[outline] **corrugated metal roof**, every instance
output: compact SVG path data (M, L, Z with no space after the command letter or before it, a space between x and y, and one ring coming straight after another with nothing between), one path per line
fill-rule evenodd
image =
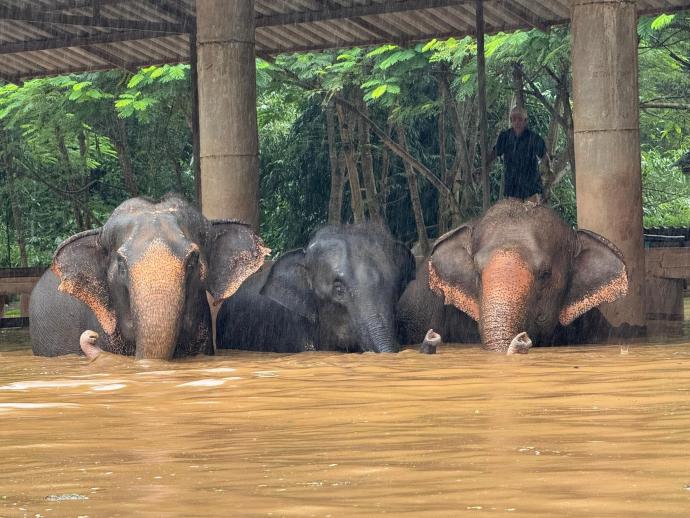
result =
M0 5L0 79L11 80L76 71L95 70L119 67L131 70L144 65L189 61L189 32L195 28L195 0L1 0ZM473 0L255 0L256 24L256 47L258 55L392 42L403 43L440 37L461 36L474 33L475 16ZM550 26L567 23L570 15L570 0L484 0L484 13L487 33L536 27L546 31ZM638 13L649 14L690 9L690 0L637 0ZM231 16L229 10L218 16Z

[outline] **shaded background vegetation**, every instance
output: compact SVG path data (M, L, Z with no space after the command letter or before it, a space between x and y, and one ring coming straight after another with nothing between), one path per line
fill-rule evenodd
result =
M277 56L273 61L257 60L257 110L260 135L262 236L277 253L304 244L313 230L327 221L383 220L397 237L409 244L419 241L422 251L430 239L481 212L476 94L476 43L470 38L425 42L406 48L389 45L372 48ZM134 74L118 70L39 79L0 86L0 266L46 265L58 243L73 233L102 224L114 207L131 195L158 197L171 190L196 199L191 130L190 76L188 64L145 68ZM679 166L690 149L690 16L682 13L641 19L639 26L640 112L645 226L690 226L690 186ZM507 125L510 106L524 103L530 114L530 126L544 137L555 161L547 175L552 186L549 203L574 225L576 217L572 147L570 40L568 28L560 27L545 33L533 31L490 36L486 44L489 142ZM492 201L501 197L501 163L494 163L491 171Z

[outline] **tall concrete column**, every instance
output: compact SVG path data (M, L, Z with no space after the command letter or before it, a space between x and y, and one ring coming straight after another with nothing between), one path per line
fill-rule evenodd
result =
M205 216L215 219L238 218L258 228L259 218L258 191L259 179L258 137L256 111L255 30L253 0L204 0L196 2L197 28L197 56L202 210Z
M630 284L628 295L623 299L602 308L607 319L616 326L626 323L635 326L645 326L644 295L644 264L641 177L639 138L639 119L636 0L572 0L572 44L574 131L578 224L580 228L593 230L615 243L623 252L627 266Z

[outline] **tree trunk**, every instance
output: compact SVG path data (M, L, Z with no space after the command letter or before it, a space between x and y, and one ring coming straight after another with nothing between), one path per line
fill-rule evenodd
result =
M509 113L513 107L525 108L524 87L523 73L521 64L515 61L512 65L512 88L513 92L511 102L513 103L509 107Z
M474 160L478 136L478 115L474 98L469 98L458 104L451 94L448 72L443 72L439 78L439 86L446 102L446 108L449 114L455 147L455 160L449 171L450 183L452 189L451 200L452 204L449 210L450 228L454 227L466 220L469 215L470 208L475 198L475 192L479 179L474 173Z
M364 214L359 175L356 162L354 156L354 147L352 144L350 128L346 115L341 105L337 103L337 110L339 122L341 141L348 172L349 181L351 192L351 202L354 221L356 224L364 221Z
M376 186L376 182L374 174L372 153L371 150L370 127L365 118L359 121L359 140L361 151L361 155L362 171L366 193L366 200L368 211L369 219L375 222L382 223L381 213ZM361 102L360 110L368 117L367 103Z
M128 147L126 128L124 120L119 117L115 116L116 130L113 135L113 143L117 151L119 163L122 169L123 181L125 188L130 196L134 197L140 195L137 187Z
M88 186L89 182L88 151L89 147L87 137L83 130L78 133L78 139L80 155L80 170L77 175L80 186ZM89 192L88 187L85 187L76 195L79 199L81 206L84 207L83 213L84 215L84 225L85 229L92 228L93 225L91 211L88 204L89 196Z
M574 127L572 110L570 102L570 97L567 85L567 71L566 71L559 86L563 92L561 96L562 100L563 111L564 131L566 138L567 151L572 175L572 181L574 189L576 184L576 166L575 159L574 136Z
M173 168L175 172L175 182L177 191L180 195L184 195L184 191L182 179L182 170L180 162L176 156L173 156L171 161L172 161Z
M15 229L16 239L20 254L20 267L28 268L28 260L24 230L23 225L23 218L20 204L18 201L18 195L15 182L14 173L11 163L11 159L5 159L7 188L10 201L13 223Z
M336 98L339 108L344 107L351 111L361 119L363 119L368 123L372 130L383 143L386 146L404 161L408 163L441 192L450 193L450 189L432 171L411 155L408 151L388 137L384 131L380 128L354 105L342 97Z
M439 147L440 174L443 181L446 185L451 185L452 179L447 164L446 148L445 109L447 101L444 96L444 92L441 92L443 100L437 120ZM450 215L449 211L450 203L449 196L439 193L438 202L438 233L439 237L449 229Z
M426 256L430 249L427 233L424 221L421 202L416 177L414 171L409 163L404 162L404 164L413 211L416 225L419 245L422 255ZM407 151L407 146L405 132L403 126L398 124L396 129L400 146Z
M326 124L328 143L331 183L330 190L328 214L328 222L331 224L339 224L341 220L343 193L344 179L343 169L339 166L338 156L335 139L335 133L334 112L335 108L332 103L326 109Z
M382 160L379 197L383 220L386 221L387 215L387 194L389 174L390 164L390 155L387 147L383 146L381 153L382 153ZM390 138L392 127L389 123L386 132L387 138Z

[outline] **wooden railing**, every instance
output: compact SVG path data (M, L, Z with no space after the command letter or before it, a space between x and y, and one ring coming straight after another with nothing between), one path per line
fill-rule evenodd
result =
M35 267L31 268L0 268L0 327L22 327L28 325L28 310L31 291L38 280L46 269L45 267ZM20 317L10 318L4 318L4 311L8 296L15 294L20 294Z

